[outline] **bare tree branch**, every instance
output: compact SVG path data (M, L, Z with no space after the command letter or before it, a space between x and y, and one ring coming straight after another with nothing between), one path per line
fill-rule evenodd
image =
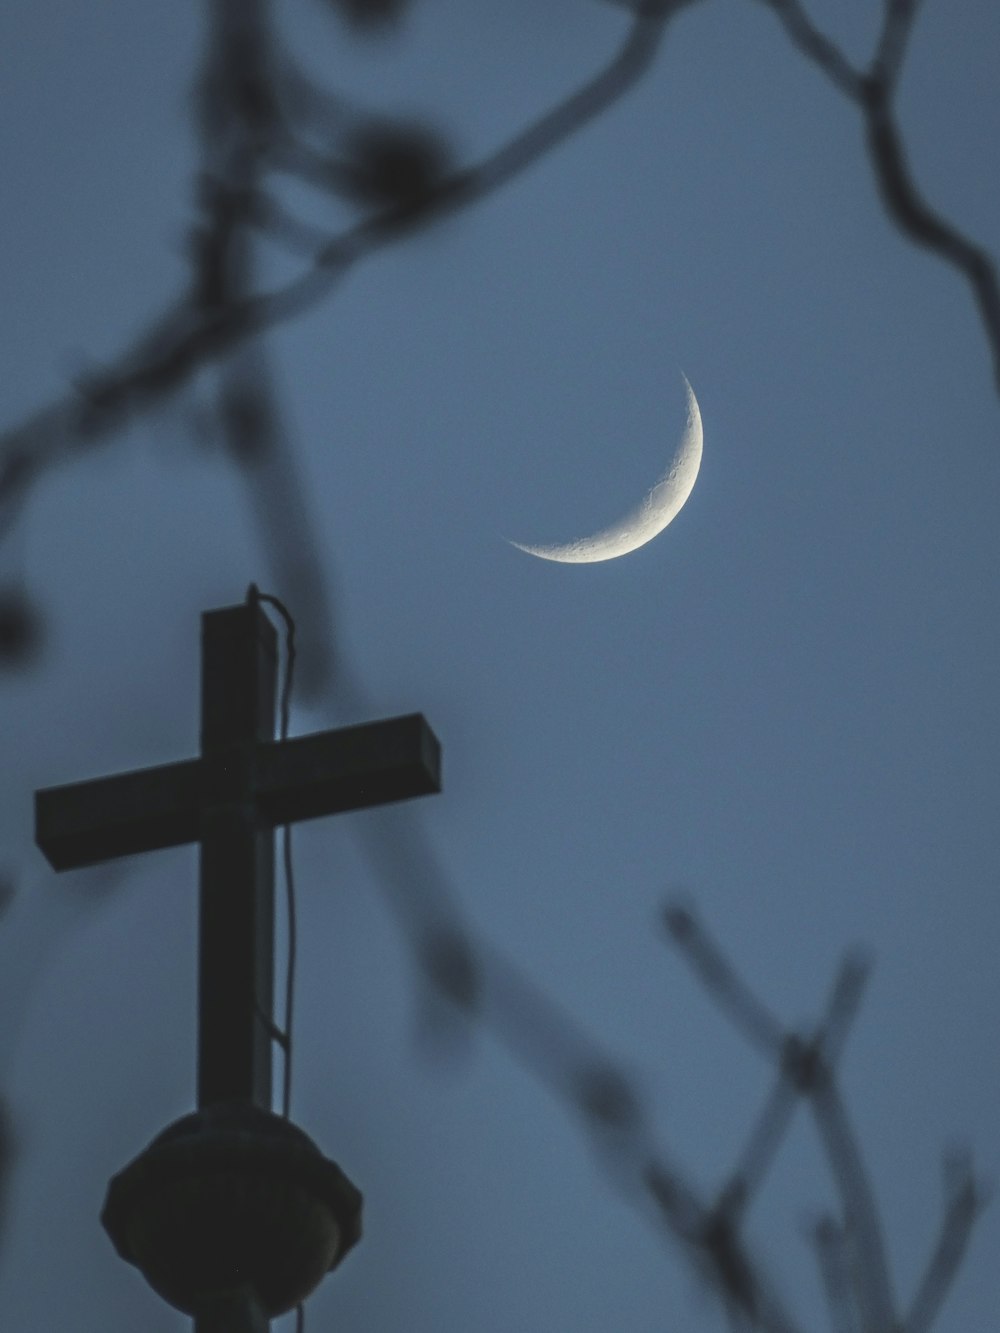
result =
M17 1156L17 1145L10 1112L6 1099L0 1097L0 1241L4 1238L7 1222L9 1193L15 1160Z
M492 192L526 169L623 97L649 69L663 39L668 21L681 9L700 0L654 0L641 8L616 57L590 81L481 164L469 184L473 195Z
M818 1034L808 1043L792 1035L784 1036L776 1051L778 1067L777 1077L762 1111L738 1161L721 1193L717 1206L726 1206L740 1216L757 1193L789 1128L799 1096L807 1090L814 1075L819 1052L831 1065L836 1061L856 1012L868 967L857 954L847 956L839 969ZM730 989L724 998L717 987L717 977L725 977L727 986L733 988L734 971L713 946L705 944L703 931L701 951L711 953L716 965L712 973L701 972L702 979L734 1022L739 1011L731 1008L735 996L745 992L741 982L739 990ZM746 992L750 1002L758 1004L757 1000Z
M692 910L679 904L671 904L665 909L664 919L668 932L687 960L731 1020L761 1052L773 1058L780 1058L784 1047L784 1031L779 1021L744 983L701 926Z
M847 955L838 972L822 1025L812 1039L772 1032L776 1022L688 910L671 906L666 913L669 932L709 992L736 1027L779 1066L778 1081L733 1174L721 1193L716 1210L728 1209L730 1220L739 1215L769 1166L791 1117L788 1088L808 1099L843 1211L843 1227L824 1222L814 1235L835 1327L853 1332L856 1315L862 1333L893 1333L899 1329L879 1213L858 1142L832 1070L857 1010L869 970L868 960L858 952ZM968 1165L954 1164L942 1235L902 1333L927 1333L964 1253L969 1232L983 1201Z
M842 1196L851 1238L857 1242L857 1292L865 1313L864 1333L881 1333L893 1327L894 1312L878 1216L860 1153L833 1081L832 1065L856 1011L867 974L867 966L858 956L849 956L841 966L829 1002L826 1028L808 1042L793 1034L784 1035L775 1020L745 984L690 912L673 906L666 913L670 933L715 1000L747 1037L779 1065L779 1080L725 1193L742 1204L743 1192L758 1185L779 1146L793 1109L786 1090L788 1086L811 1100L836 1184Z
M554 1095L580 1125L612 1185L649 1221L650 1213L695 1264L733 1319L762 1333L797 1333L797 1328L760 1265L747 1252L739 1234L737 1214L730 1215L725 1206L707 1207L654 1140L649 1118L634 1080L547 994L498 951L473 936L460 922L442 868L415 819L402 810L393 813L391 831L378 813L355 826L427 984L465 1020L474 1019L491 1032L516 1061Z
M739 1235L737 1223L724 1210L707 1208L699 1202L693 1190L657 1156L650 1159L643 1168L642 1181L671 1235L682 1243L699 1272L716 1291L733 1326L759 1329L766 1333L795 1333L798 1326L785 1309L759 1265L750 1258Z
M964 1257L974 1222L988 1201L988 1192L978 1184L973 1175L970 1156L965 1152L946 1157L944 1167L946 1202L938 1240L920 1282L909 1311L902 1325L901 1333L928 1333L937 1317Z
M919 6L918 0L884 0L884 18L874 58L866 76L855 70L841 50L814 25L799 0L759 0L775 13L793 44L811 60L849 100L858 106L864 118L869 154L876 183L889 218L910 241L932 252L961 273L970 286L985 331L992 358L995 384L1000 393L1000 284L995 263L986 250L976 244L928 205L913 179L892 104Z
M417 226L465 208L498 190L626 94L649 68L670 17L694 0L657 0L637 14L619 51L600 73L478 165L449 174L434 185L419 216L387 206L322 245L301 277L272 292L229 292L226 301L217 300L210 284L228 255L233 229L254 221L252 197L261 182L257 163L246 165L248 155L281 140L280 99L269 82L275 62L262 55L263 9L260 0L240 14L221 0L212 31L213 43L235 41L237 49L209 56L199 95L201 125L212 137L212 159L231 179L213 201L208 230L200 234L193 291L152 320L148 329L116 360L61 400L0 435L0 531L11 521L30 482L44 468L69 456L81 442L94 443L121 427L130 413L155 407L204 367L229 354L238 345L317 304L357 260L409 236ZM234 130L234 98L252 131L253 146L244 138L236 157L249 173L243 189L233 186L230 152ZM217 179L217 171L208 171L207 180Z
M842 960L837 972L827 1005L826 1012L817 1040L829 1065L836 1064L857 1013L871 969L870 959L862 950L855 949L848 952Z
M840 90L852 100L859 101L861 76L853 67L839 48L814 25L799 0L759 0L776 14L793 44L825 73Z
M869 149L881 195L888 213L899 229L916 244L933 252L964 275L972 290L987 336L993 359L994 378L1000 392L1000 288L995 264L985 251L930 208L916 186L906 158L899 129L891 104L889 87L874 78L864 81L862 105L865 111Z
M854 1278L853 1287L855 1301L860 1311L864 1333L883 1333L896 1327L895 1309L879 1213L863 1159L851 1122L831 1071L823 1066L809 1091L813 1114L843 1209L849 1266Z
M195 288L200 309L211 320L250 297L254 284L254 233L263 196L264 152L277 115L270 55L276 44L266 23L266 9L261 0L211 0L208 44L197 100L204 172L202 193L208 221L197 256ZM261 541L271 567L273 585L295 606L306 632L301 645L299 683L301 696L312 700L328 685L334 659L332 606L295 460L280 413L263 338L242 343L214 373L217 384L216 424L224 445L246 479Z
M734 1213L742 1214L759 1190L785 1138L798 1103L797 1091L782 1069L776 1079L751 1133L722 1193L720 1203L725 1199Z
M918 12L920 0L883 0L884 9L883 24L870 73L872 77L881 82L888 88L893 89L899 77L908 43Z
M847 1242L843 1229L831 1217L823 1217L814 1228L812 1234L831 1318L833 1333L861 1333L852 1296L850 1268L847 1257Z

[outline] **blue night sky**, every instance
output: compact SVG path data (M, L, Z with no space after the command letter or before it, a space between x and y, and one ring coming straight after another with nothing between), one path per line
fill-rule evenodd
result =
M942 1152L964 1142L986 1179L999 1177L997 757L1000 753L1000 407L984 330L963 279L901 237L881 211L856 110L791 45L772 12L750 0L707 0L677 13L651 71L627 97L499 192L354 266L326 297L266 340L330 602L322 609L343 670L332 687L293 709L294 732L422 710L444 745L444 793L417 803L304 825L294 835L300 926L293 1116L366 1192L365 1240L307 1304L307 1328L367 1333L536 1330L723 1333L722 1307L588 1139L559 1070L568 1050L604 1053L635 1081L655 1142L707 1199L725 1181L771 1087L771 1071L712 1001L661 928L662 904L684 895L755 991L789 1025L818 1022L841 956L860 944L875 966L841 1061L842 1089L866 1154L903 1311L939 1231ZM0 579L23 585L45 614L46 650L35 669L3 679L2 860L18 891L0 926L0 1080L19 1142L0 1253L0 1326L24 1333L70 1328L167 1333L187 1327L114 1252L97 1220L108 1179L194 1100L196 853L183 848L56 878L32 843L33 789L193 755L198 739L199 613L242 600L250 579L290 601L308 649L318 632L274 561L270 500L211 443L212 376L200 375L166 403L40 475L0 546ZM37 0L0 10L2 430L10 430L121 353L186 282L197 150L187 94L202 52L201 6ZM477 162L607 63L629 29L627 10L595 0L419 0L392 40L360 39L322 3L282 0L273 9L288 51L316 81L373 112L419 116L449 136L461 161ZM914 172L932 204L994 254L1000 249L999 8L990 0L928 0L912 41L898 102ZM804 1107L747 1218L746 1238L805 1333L830 1328L808 1226L837 1200ZM497 1006L468 1032L431 1008L400 913L447 889L470 935L545 996L512 998L498 969ZM568 541L629 510L663 470L684 426L684 372L702 406L705 458L691 500L656 541L617 562L569 567L536 560L508 544ZM996 1318L1000 1210L982 1216L936 1333L985 1333ZM859 65L871 54L882 7L873 0L813 0L812 14ZM289 180L276 186L287 206L333 233L358 215ZM285 281L303 261L263 250L269 280Z

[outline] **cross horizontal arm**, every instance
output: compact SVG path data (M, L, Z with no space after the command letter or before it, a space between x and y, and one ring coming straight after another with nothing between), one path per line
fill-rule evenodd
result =
M249 797L261 828L281 825L440 791L440 745L421 713L407 716L280 741L259 742L254 749L254 782ZM35 792L36 842L54 869L63 870L200 840L206 812L239 799L227 780L227 765L214 755L212 762L197 759L46 789Z
M272 827L441 791L441 760L439 743L421 713L406 716L260 745L257 758L257 807L261 820Z
M56 871L85 866L126 855L197 841L200 827L200 760L195 759L128 773L40 790L35 793L36 843Z

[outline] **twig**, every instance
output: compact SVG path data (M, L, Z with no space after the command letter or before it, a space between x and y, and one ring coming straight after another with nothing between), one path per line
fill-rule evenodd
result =
M847 1242L843 1229L830 1216L821 1219L813 1229L812 1234L831 1318L833 1333L860 1333L856 1317L856 1312L852 1297L850 1270L847 1257Z
M229 354L236 346L317 304L356 261L410 235L414 227L401 227L398 211L389 208L374 214L330 240L315 253L310 268L280 289L252 294L230 292L228 301L205 303L205 270L191 295L173 303L150 323L150 330L85 386L85 401L71 394L0 435L0 531L10 522L30 482L41 469L67 457L79 441L96 442L120 427L131 410L155 406L208 364ZM650 66L668 22L678 10L697 0L659 0L636 15L621 48L602 71L480 164L448 175L438 183L419 219L420 224L471 205L497 191L627 93ZM211 64L201 93L202 121L219 139L211 161L227 152L229 126L217 131L213 118L226 121L226 95L218 90L227 81L247 103L263 150L268 116L277 116L277 102L266 83L267 67L261 56L261 67L251 79L237 77L230 58L213 89ZM258 4L239 15L226 0L220 0L218 31L237 14L241 51L254 50L252 13L263 14ZM244 201L247 218L253 213L246 189L240 194L229 177L229 203ZM210 235L218 263L228 244L219 231ZM280 123L272 133L281 138Z
M470 199L492 192L529 167L541 157L566 140L629 92L649 69L663 39L668 21L681 9L699 0L658 0L640 10L617 54L607 66L581 88L482 163L470 176L468 190Z
M834 42L823 34L812 22L799 0L759 0L776 14L793 44L825 73L844 94L855 101L860 100L860 76Z
M860 955L849 955L840 967L828 1005L827 1024L809 1041L792 1034L775 1036L770 1030L777 1023L740 978L718 948L689 913L674 908L667 911L671 931L710 992L729 1017L757 1045L778 1062L781 1075L809 1100L836 1185L841 1195L853 1260L855 1299L863 1314L865 1333L884 1333L894 1327L894 1309L878 1214L861 1155L833 1078L832 1066L858 1005L868 969ZM777 1144L759 1127L747 1152L771 1153ZM754 1170L753 1179L758 1179L764 1168L745 1156L740 1169ZM776 1092L768 1106L781 1110L787 1124L788 1111ZM738 1173L728 1188L737 1197Z
M864 119L870 160L878 189L888 216L901 233L917 245L930 251L961 273L970 286L985 331L992 358L995 383L1000 393L1000 282L992 257L928 205L913 179L892 105L918 9L918 0L884 0L884 18L876 50L867 75L856 70L833 41L824 35L812 22L799 0L759 0L775 13L793 44L808 57L861 112Z
M962 1154L945 1158L945 1178L946 1200L938 1240L919 1284L908 1314L903 1323L901 1333L928 1333L937 1317L963 1259L974 1223L988 1201L988 1192L975 1181L968 1154Z
M841 1197L855 1301L861 1314L864 1333L884 1333L895 1328L895 1310L879 1214L861 1152L849 1117L830 1070L824 1067L815 1081L810 1093L811 1109L830 1167L834 1183Z
M765 1054L779 1059L784 1048L784 1031L779 1021L745 984L701 926L692 910L678 904L671 904L664 910L664 921L669 934L702 981L736 1026L742 1030L745 1036Z
M877 79L868 79L862 88L869 149L881 195L888 213L899 229L916 244L933 252L964 275L972 290L987 336L993 359L994 378L1000 392L1000 286L995 265L988 253L930 208L917 188L907 161L897 123L890 103L890 89Z
M808 1094L822 1059L832 1066L838 1057L856 1012L868 970L867 965L859 954L850 954L842 963L836 977L818 1033L809 1042L793 1035L784 1036L779 1046L777 1077L763 1109L738 1161L720 1195L719 1206L725 1201L732 1210L742 1213L756 1194L788 1130L799 1097ZM733 969L711 945L712 952L730 984L735 975ZM722 998L712 980L702 974L718 1001ZM727 1002L724 1006L735 1022L737 1017Z
M17 1146L12 1124L12 1119L6 1099L0 1095L0 1242L5 1238L8 1216L8 1206L14 1162L17 1155Z
M476 1018L525 1070L557 1097L582 1127L610 1182L649 1221L651 1215L698 1265L729 1312L743 1317L743 1324L766 1333L797 1333L797 1329L759 1264L749 1256L738 1233L737 1220L706 1206L656 1143L640 1092L625 1070L602 1050L574 1019L498 951L475 939L461 924L445 886L445 877L420 827L401 810L394 815L391 837L378 818L354 826L378 872L377 878L417 958L422 978L463 1018Z
M883 24L870 74L889 88L894 88L900 73L908 41L911 35L919 7L919 0L883 0L884 6Z

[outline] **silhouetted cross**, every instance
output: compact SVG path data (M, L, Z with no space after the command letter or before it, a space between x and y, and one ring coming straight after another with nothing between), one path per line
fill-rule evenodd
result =
M440 791L440 752L437 740L420 714L278 741L274 739L277 634L255 598L246 604L205 613L202 618L201 757L35 793L36 842L56 871L189 842L200 843L198 1106L241 1098L271 1109L271 1031L273 999L274 828L289 823Z

